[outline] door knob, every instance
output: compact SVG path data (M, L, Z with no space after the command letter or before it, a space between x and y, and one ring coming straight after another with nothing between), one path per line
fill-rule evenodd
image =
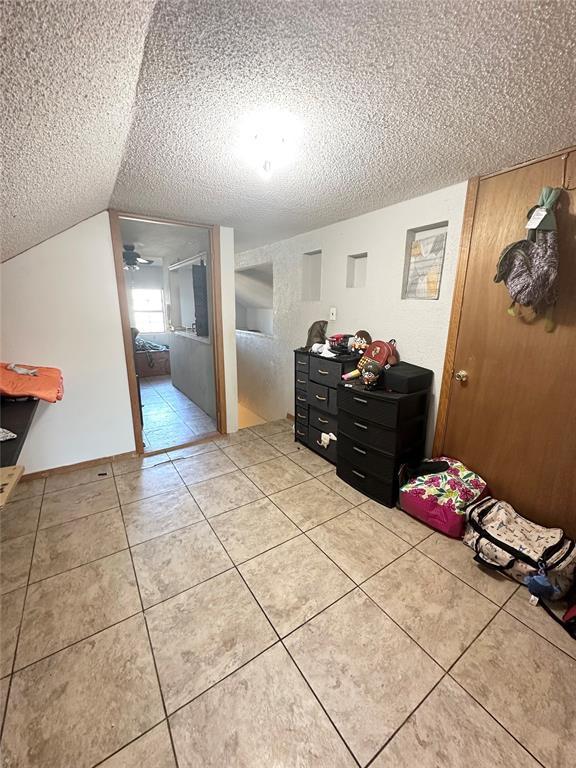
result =
M457 381L462 383L467 381L468 377L468 373L464 370L460 370L455 373L455 378Z

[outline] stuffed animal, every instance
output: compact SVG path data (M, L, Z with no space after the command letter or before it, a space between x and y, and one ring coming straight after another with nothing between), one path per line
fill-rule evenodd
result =
M388 343L381 340L373 341L366 349L363 356L358 363L357 369L342 376L343 381L361 377L365 365L371 362L377 362L381 368L387 368L398 363L398 353L396 347L396 339L391 339ZM377 373L373 368L372 373Z
M372 341L372 337L367 331L363 330L358 330L355 334L349 341L349 348L351 352L359 352L364 353L364 352Z
M316 321L309 328L307 337L306 348L310 348L315 344L325 344L326 340L326 333L328 321L324 320Z
M373 389L375 388L379 377L384 367L376 360L369 360L363 367L361 373L362 381L366 389Z

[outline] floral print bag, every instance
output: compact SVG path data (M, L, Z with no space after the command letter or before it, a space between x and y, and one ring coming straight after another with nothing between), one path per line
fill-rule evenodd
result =
M448 463L449 467L444 471L434 474L423 475L412 479L400 488L399 507L409 514L436 529L454 538L459 538L463 536L466 520L465 513L467 506L481 498L486 492L486 483L482 478L459 461L448 457L444 456L430 460L435 462L442 461Z

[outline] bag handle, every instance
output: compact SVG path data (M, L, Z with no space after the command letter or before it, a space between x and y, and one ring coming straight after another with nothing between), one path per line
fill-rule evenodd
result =
M477 552L474 558L474 561L483 566L493 570L505 573L508 570L514 565L515 561L513 557L508 564L504 566L495 564L487 560L478 552Z

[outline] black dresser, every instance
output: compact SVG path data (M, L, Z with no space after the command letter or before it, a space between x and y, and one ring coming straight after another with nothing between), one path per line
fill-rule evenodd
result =
M369 497L387 506L395 506L398 496L398 470L401 464L408 461L418 461L423 457L426 437L429 394L433 372L404 362L390 369L390 380L386 381L386 371L382 377L384 387L391 386L405 391L388 391L384 389L366 390L361 382L355 381L352 385L341 382L337 390L338 422L337 463L337 473L340 478Z
M337 458L336 443L332 440L327 448L321 447L320 440L322 432L338 434L338 388L342 375L356 369L359 356L345 355L328 358L313 354L304 349L298 349L294 351L295 359L295 439L302 443L336 465Z

